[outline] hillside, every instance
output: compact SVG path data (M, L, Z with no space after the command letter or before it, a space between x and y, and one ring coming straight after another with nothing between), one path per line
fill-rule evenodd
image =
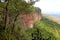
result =
M0 4L0 40L60 40L60 25L55 22L52 21L48 16L46 17L47 16L42 17L41 13L41 9L37 7L32 6L36 3L35 2L39 1L37 0L32 0L34 1L30 0L29 0L28 4L25 0L6 0L6 2L2 3L1 1ZM48 20L48 18L49 18L49 19ZM52 19L53 19L53 18L52 17Z
M59 24L60 24L60 18L53 16L52 16L48 14L43 14L43 16Z
M35 24L33 28L29 28L27 30L24 30L24 29L20 28L20 26L17 26L14 32L10 34L10 33L12 29L11 28L8 31L7 35L6 35L6 32L4 32L4 30L1 30L1 33L0 33L0 38L4 40L5 38L9 40L13 39L12 40L18 40L19 39L19 40L60 40L60 25L55 22L52 21L44 17L42 18L43 19L35 23ZM20 24L19 24L20 25ZM1 36L2 35L2 36ZM4 39L3 38L4 38Z
M45 36L45 39L47 37L49 38L50 35L51 39L48 39L48 40L60 40L60 25L55 22L52 21L44 17L43 18L40 22L36 23L37 26L40 28L40 30L42 30L46 32L41 32L43 37ZM53 38L53 35L55 38ZM53 34L51 35L51 34ZM46 31L45 30L46 30ZM47 32L46 31L47 31ZM50 33L50 34L49 34ZM47 35L48 35L48 36ZM56 39L55 38L56 38Z

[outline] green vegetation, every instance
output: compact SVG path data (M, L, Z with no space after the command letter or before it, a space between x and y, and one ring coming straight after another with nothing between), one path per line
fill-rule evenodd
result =
M41 14L41 9L37 7L35 7L35 12L37 12Z
M41 13L41 10L38 8L33 6L33 5L35 2L34 1L30 1L30 3L28 3L23 0L10 0L6 2L3 2L5 3L0 2L0 40L60 40L60 25L44 17L43 17L41 21L36 22L33 28L31 28L23 29L21 25L23 25L21 23L23 22L19 21L18 23L15 21L19 20L16 18L18 18L20 14L26 14L31 12L35 10L36 11L40 13ZM16 25L16 26L15 27L15 25Z
M33 28L30 28L26 29L26 30L18 26L17 27L13 33L11 33L11 29L12 30L10 26L8 29L9 30L5 30L8 32L4 32L4 28L0 26L0 40L56 40L60 40L60 25L48 19L43 17L44 18L40 21L36 22ZM5 39L3 39L3 38L4 38Z
M44 17L43 18L41 21L36 23L36 25L34 25L40 29L40 31L42 30L42 32L41 33L43 37L42 38L46 39L49 38L48 40L60 40L60 25ZM37 25L37 26L36 26ZM50 38L49 38L50 37Z

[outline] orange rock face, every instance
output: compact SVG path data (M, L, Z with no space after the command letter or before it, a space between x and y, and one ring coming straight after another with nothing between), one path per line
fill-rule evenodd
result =
M35 22L41 20L42 16L38 13L33 13L35 14L26 14L22 15L23 21L23 26L26 27L33 28Z

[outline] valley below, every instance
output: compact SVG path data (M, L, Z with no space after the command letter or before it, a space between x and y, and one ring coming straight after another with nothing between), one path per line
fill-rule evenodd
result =
M43 16L59 24L60 24L60 18L47 14L43 14Z

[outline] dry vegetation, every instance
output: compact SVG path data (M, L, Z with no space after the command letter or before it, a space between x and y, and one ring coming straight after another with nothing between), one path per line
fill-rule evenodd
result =
M46 17L51 20L52 20L57 23L60 24L60 18L57 18L57 17L46 14L42 15Z

